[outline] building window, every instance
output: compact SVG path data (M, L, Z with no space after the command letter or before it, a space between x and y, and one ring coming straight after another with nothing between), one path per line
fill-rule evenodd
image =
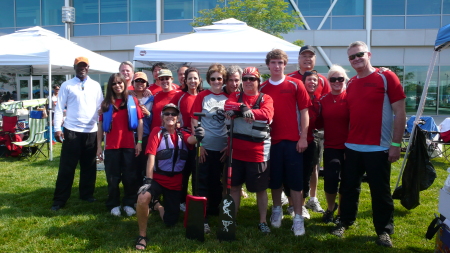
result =
M98 24L80 25L75 24L73 34L74 32L74 36L98 36L99 34L99 26Z
M177 33L192 32L193 29L191 25L189 24L193 21L191 20L174 20L170 21L164 21L164 33Z
M76 24L98 23L99 21L99 10L98 1L96 0L95 1L89 0L73 0L73 5L75 9L76 20Z
M375 29L405 29L405 16L373 16L372 19L372 28Z
M2 14L0 16L0 27L14 27L14 0L3 0L1 4L0 5L2 10Z
M154 22L130 22L129 27L129 34L143 34L156 33L156 21L152 21Z
M418 15L437 14L441 14L441 1L443 0L429 0L425 1L421 0L408 0L407 5L407 15Z
M16 27L39 26L41 25L40 18L40 0L16 0Z
M360 15L364 15L365 5L365 1L357 0L339 0L334 7L332 11L332 15Z
M406 97L405 104L406 102L406 111L409 115L417 112L418 106L421 99L426 78L428 69L428 66L405 66L404 71L403 84L404 90ZM424 110L424 114L436 115L437 103L437 85L438 67L436 66L433 72L433 75L430 82L426 98Z
M193 19L193 1L191 0L166 0L164 1L163 12L164 16L163 19L166 20L187 19Z
M100 24L100 35L119 35L128 34L127 23L112 23L108 24Z
M100 22L102 23L115 22L124 22L128 21L127 12L128 7L127 4L127 0L101 0L100 5Z
M440 67L439 78L439 104L438 114L443 115L450 115L450 66L442 66Z
M434 16L406 16L406 29L436 29L440 28L441 25L440 16L438 15Z
M64 6L64 0L42 0L42 25L61 25L62 23L62 6Z
M372 11L373 15L405 15L405 0L377 0L372 2Z
M156 20L156 0L130 0L130 11L129 13L130 17L130 21L143 21Z
M328 10L331 5L331 1L329 0L295 0L295 2L300 10L303 16L324 16ZM291 1L287 0L285 0L289 2Z
M362 16L360 17L349 16L345 17L333 17L332 20L332 29L364 29L364 17Z

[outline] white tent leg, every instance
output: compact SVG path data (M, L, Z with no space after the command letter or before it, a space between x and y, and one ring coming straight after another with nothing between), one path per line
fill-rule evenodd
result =
M53 123L52 114L52 91L51 87L52 79L51 64L50 49L49 52L49 58L48 56L49 61L48 70L49 74L48 79L48 88L49 92L48 96L49 114L49 141L49 160L52 161L53 161L53 142L52 144L53 136L53 132L52 121Z
M427 74L426 80L424 86L421 98L415 117L415 122L413 123L413 127L411 133L408 144L405 154L400 172L398 178L397 183L395 188L397 188L399 184L409 153L410 148L415 132L417 125L417 123L422 115L424 108L429 85L433 72L437 57L437 56L439 52L438 51L434 51L433 57L432 57Z

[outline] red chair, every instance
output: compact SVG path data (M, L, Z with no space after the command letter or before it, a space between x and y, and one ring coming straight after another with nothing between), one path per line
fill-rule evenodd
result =
M22 147L13 144L13 142L18 142L22 140L21 136L16 132L16 128L18 121L18 116L4 116L2 117L3 123L2 130L0 133L0 146L4 146L5 147L7 151L5 155L7 156L11 156L15 157L19 156L22 152Z

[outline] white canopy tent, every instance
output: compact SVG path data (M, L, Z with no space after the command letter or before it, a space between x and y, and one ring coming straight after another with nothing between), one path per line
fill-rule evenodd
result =
M88 58L90 65L89 74L104 73L112 73L117 72L120 63L81 47L51 31L36 26L31 28L20 30L8 35L0 36L0 73L12 73L30 75L30 81L33 75L49 75L50 81L52 74L64 75L67 74L74 74L74 69L73 64L76 57L83 56ZM53 160L52 149L52 145L50 145L50 160ZM50 139L52 139L52 133L51 124L49 124ZM51 81L47 90L51 91ZM49 105L51 100L51 94L49 91ZM49 120L51 121L51 112ZM20 91L20 87L16 90Z
M267 53L273 49L281 49L287 53L289 59L287 71L295 71L297 64L297 59L300 47L284 40L249 26L244 22L232 18L221 21L214 22L213 25L194 28L194 33L175 38L152 43L135 46L134 55L134 60L140 62L147 64L154 62L164 62L185 63L200 68L206 68L213 63L221 63L226 65L237 64L242 67L247 66L265 67L265 58ZM264 72L265 68L259 70Z

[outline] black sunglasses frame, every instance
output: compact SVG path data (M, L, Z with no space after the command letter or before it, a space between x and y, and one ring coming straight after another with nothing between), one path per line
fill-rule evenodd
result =
M248 81L249 81L253 82L258 80L258 78L256 77L242 77L242 81L245 81L243 82Z
M367 51L363 51L359 52L355 54L348 56L349 60L353 60L357 57L359 58L363 57L366 52L367 54Z
M175 113L167 112L163 112L163 115L166 116L177 116L180 114L176 112Z
M343 77L330 77L329 81L332 83L336 82L336 81L340 82L344 82L345 78Z
M210 81L216 81L217 78L217 81L221 81L224 79L221 77L216 77L218 78L212 77L210 77Z

